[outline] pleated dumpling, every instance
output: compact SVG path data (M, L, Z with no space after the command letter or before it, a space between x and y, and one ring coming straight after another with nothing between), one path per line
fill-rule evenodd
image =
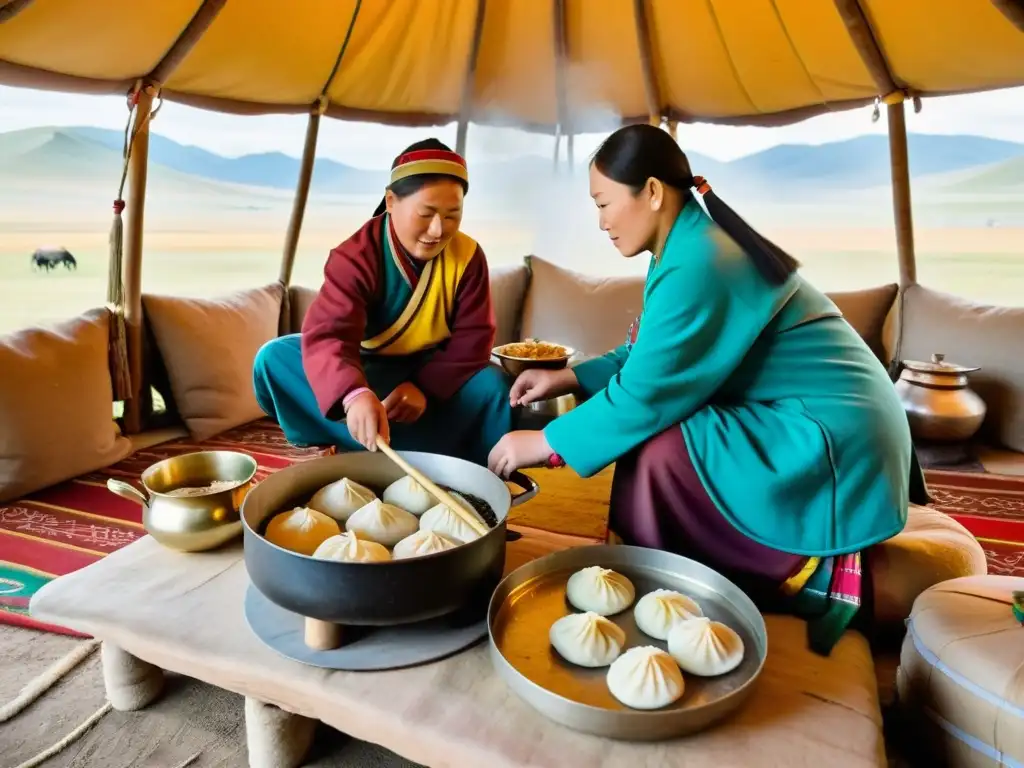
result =
M433 496L411 476L406 475L388 486L382 495L382 500L386 503L396 506L418 517L431 508L436 502Z
M345 523L352 514L376 498L376 493L346 477L320 488L308 503L309 507L330 516L341 523Z
M376 542L387 547L391 547L417 530L420 521L413 515L396 506L374 499L351 515L346 524L347 529L358 534L361 538Z
M341 562L379 562L391 560L391 555L385 547L375 542L359 538L356 534L348 531L329 538L322 542L313 554L315 558Z
M744 654L744 644L739 634L729 626L705 617L698 617L681 622L674 626L668 636L668 651L682 670L698 676L717 676L730 672L742 662Z
M279 513L271 519L266 529L265 538L272 543L286 549L310 556L324 540L341 532L338 522L323 513L307 507L297 507L289 511Z
M634 618L639 629L650 637L660 640L666 640L671 630L678 622L703 615L701 608L694 600L676 591L664 589L657 589L646 594L638 600L634 610Z
M444 504L438 503L425 512L420 519L420 529L442 534L461 543L467 543L480 537L479 533L470 526L460 515ZM473 516L478 519L486 529L487 525L469 503L457 494L451 493L452 497L457 501L462 502L462 507Z
M606 678L607 687L614 697L627 707L644 710L659 709L675 702L683 695L685 686L683 676L673 657L655 646L635 646L620 655L610 666Z
M569 662L584 667L600 667L609 665L619 656L626 641L625 631L608 619L592 612L568 614L554 622L549 631L549 641L558 653Z
M608 616L621 612L631 605L635 597L635 588L628 578L612 570L595 565L581 569L570 576L566 588L566 596L571 605L581 611L591 611L603 616Z
M405 559L427 555L458 547L459 543L444 535L427 530L419 529L395 544L392 553L393 559Z

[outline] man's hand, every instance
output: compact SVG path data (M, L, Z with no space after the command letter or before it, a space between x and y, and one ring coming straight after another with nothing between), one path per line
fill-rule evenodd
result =
M358 395L349 403L346 413L346 423L352 437L369 451L377 451L376 440L378 434L383 438L385 442L390 443L390 435L388 417L385 407L374 393L369 390Z
M386 412L387 419L400 423L413 423L421 417L427 406L426 397L420 389L410 382L404 382L397 387L383 400L383 407Z

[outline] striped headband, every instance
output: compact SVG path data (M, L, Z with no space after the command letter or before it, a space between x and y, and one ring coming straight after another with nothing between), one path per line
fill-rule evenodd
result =
M391 170L390 183L392 184L402 179L418 175L437 174L451 176L462 180L468 184L468 174L465 160L456 152L441 150L428 149L409 152L399 156L395 161Z

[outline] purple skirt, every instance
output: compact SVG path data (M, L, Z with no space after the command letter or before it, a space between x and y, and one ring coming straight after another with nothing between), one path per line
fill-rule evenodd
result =
M667 430L621 458L616 465L612 489L609 527L624 543L669 551L697 560L750 587L752 583L777 586L804 567L807 558L772 549L750 539L736 529L722 514L707 493L690 458L681 428L677 426Z

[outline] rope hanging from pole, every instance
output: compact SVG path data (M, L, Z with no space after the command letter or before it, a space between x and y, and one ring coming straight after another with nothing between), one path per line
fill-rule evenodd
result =
M125 324L125 287L123 273L123 213L125 209L124 193L133 145L137 136L157 113L162 105L162 101L141 120L137 120L137 109L141 84L137 84L128 97L128 116L125 128L122 153L123 165L117 196L113 203L113 221L109 238L109 249L107 308L111 315L109 345L110 367L115 401L122 401L131 397L132 392L127 347L127 336Z

